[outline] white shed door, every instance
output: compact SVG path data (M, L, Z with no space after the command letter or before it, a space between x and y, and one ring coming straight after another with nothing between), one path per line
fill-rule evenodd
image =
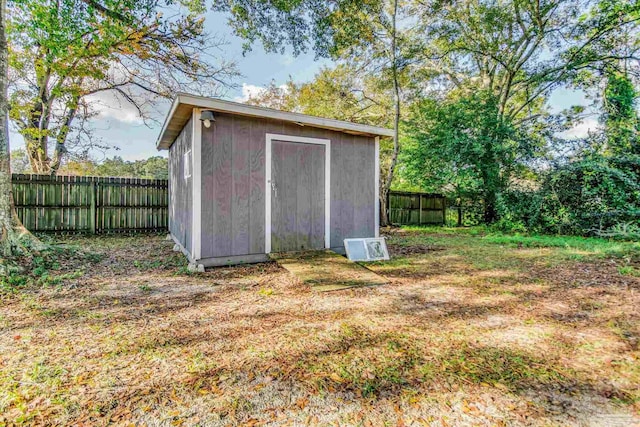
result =
M271 252L281 252L320 249L325 248L325 151L327 147L323 145L272 140L271 188L266 191L271 191Z

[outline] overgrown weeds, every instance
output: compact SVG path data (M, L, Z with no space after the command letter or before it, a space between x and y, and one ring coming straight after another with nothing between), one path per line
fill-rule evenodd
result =
M82 276L87 268L103 259L104 255L83 249L77 246L61 244L48 244L40 251L1 260L5 274L0 275L0 293L11 293L25 288L54 286L69 282Z

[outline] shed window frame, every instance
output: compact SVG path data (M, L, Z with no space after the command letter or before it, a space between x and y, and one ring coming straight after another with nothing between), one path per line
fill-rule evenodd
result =
M191 150L187 150L184 154L183 157L183 161L184 179L186 180L192 177L192 166L191 162L192 158L191 154Z

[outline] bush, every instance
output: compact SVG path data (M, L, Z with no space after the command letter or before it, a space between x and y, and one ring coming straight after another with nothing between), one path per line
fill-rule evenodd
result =
M541 231L540 222L540 196L536 191L524 189L515 189L502 193L498 199L497 205L499 216L499 220L494 224L494 228L502 231L517 232Z
M621 169L615 159L596 158L570 163L556 169L549 173L540 190L541 200L541 224L546 231L569 234L594 234L611 228L623 221L637 221L640 204L640 187L637 174L631 169Z
M593 157L561 165L547 172L537 190L512 190L501 195L499 203L500 219L496 226L501 230L567 234L614 236L610 233L629 238L636 233L617 233L616 230L635 230L640 224L640 160L634 156L621 158Z

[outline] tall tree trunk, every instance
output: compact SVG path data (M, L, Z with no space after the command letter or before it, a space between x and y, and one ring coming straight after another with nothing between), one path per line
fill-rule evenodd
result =
M7 73L8 67L7 59L8 55L7 42L5 33L6 17L6 0L0 0L0 250L3 256L8 256L20 252L22 244L29 240L29 246L37 249L41 248L41 243L25 229L18 218L14 207L11 184L10 153L8 125L8 106L7 85L8 77Z
M8 78L7 71L8 66L7 61L8 53L5 33L6 13L6 0L0 0L0 240L3 256L11 255L16 249L13 235L15 222L14 217L16 212L13 208L10 165L10 153L8 133L8 113L7 82Z
M499 186L499 179L500 173L498 165L497 167L496 157L494 152L494 148L490 139L486 138L487 141L484 148L485 151L482 157L482 165L481 176L483 188L484 206L484 222L487 224L491 224L497 221L498 217L497 204L497 198Z
M397 162L399 151L399 133L400 111L400 90L398 78L397 41L397 24L398 0L394 0L394 6L392 20L392 36L391 40L392 48L392 67L394 99L394 146L390 164L387 172L387 176L381 186L381 193L380 198L382 202L381 219L381 225L385 226L389 225L389 213L387 209L387 202L394 175L395 169Z
M46 150L46 145L43 147L47 142L39 138L35 139L29 138L25 138L25 145L27 153L33 173L40 174L45 174L49 173L50 167L49 165L50 161L48 158Z
M497 196L494 189L486 189L484 197L484 222L489 225L497 221L498 217L496 204L497 200Z
M53 158L50 163L50 168L49 173L52 175L56 175L62 163L63 156L66 152L66 148L65 143L70 130L71 125L75 117L77 110L77 105L78 101L76 98L74 107L70 108L66 115L64 124L56 136L56 145Z
M2 253L9 256L13 251L11 239L11 235L13 230L13 220L12 197L10 165L8 132L8 128L7 69L7 43L5 35L5 22L6 0L0 0L0 242L2 245Z

